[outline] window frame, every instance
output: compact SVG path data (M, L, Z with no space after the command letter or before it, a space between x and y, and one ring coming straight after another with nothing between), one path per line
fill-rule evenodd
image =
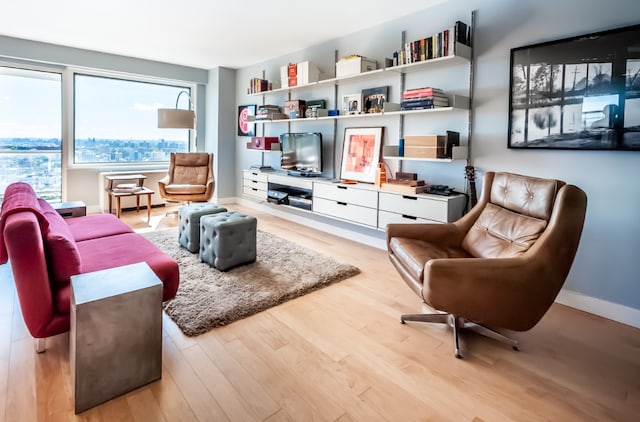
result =
M61 198L64 198L66 193L66 169L65 165L66 151L66 146L65 107L64 103L65 89L65 67L52 64L47 65L43 64L20 60L6 60L0 59L0 67L15 69L19 71L30 71L54 74L60 76L60 99L61 103L60 112L60 146L61 174L60 173L61 183L60 192ZM30 152L24 151L23 154L29 154ZM33 152L34 155L43 152ZM0 192L1 195L4 196L4 192Z
M67 116L68 132L66 154L64 152L65 143L63 139L63 169L95 169L99 171L112 171L145 170L164 169L168 168L168 163L135 161L78 163L75 162L75 108L76 76L86 76L120 80L124 81L154 84L167 86L184 90L188 90L192 108L196 114L196 126L198 113L197 108L197 85L189 82L144 76L112 71L102 71L94 69L87 69L67 67L65 71L67 84L65 88L65 79L63 74L63 92L66 87L67 103L66 108L63 101L63 121ZM189 130L188 152L196 151L196 137L197 129Z

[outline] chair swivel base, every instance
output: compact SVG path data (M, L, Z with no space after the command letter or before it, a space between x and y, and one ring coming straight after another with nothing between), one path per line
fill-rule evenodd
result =
M452 314L444 313L435 313L433 314L409 314L401 316L401 323L405 324L406 321L415 322L440 323L449 325L453 328L454 336L455 357L461 359L462 357L460 350L458 333L460 328L468 329L483 335L510 345L512 346L513 350L519 351L519 342L508 337L492 329L481 324L465 320Z

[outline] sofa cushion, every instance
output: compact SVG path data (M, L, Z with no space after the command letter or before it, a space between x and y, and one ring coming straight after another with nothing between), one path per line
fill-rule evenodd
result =
M145 261L163 283L163 301L173 298L177 292L179 281L179 270L177 262L167 255L147 239L136 233L125 233L116 235L76 242L82 260L84 273L91 272Z
M37 218L41 232L44 234L49 226L34 190L29 184L22 182L17 182L9 185L5 191L0 216L0 264L6 263L8 259L6 248L3 237L5 221L8 216L14 213L25 211L32 212Z
M45 211L44 214L48 222L48 228L44 236L45 250L50 271L50 276L54 282L69 283L71 276L82 272L82 264L79 252L70 229L65 220L55 211Z
M65 219L67 223L75 241L78 242L91 239L95 239L125 233L134 233L130 227L115 216L111 214L97 214L93 215Z

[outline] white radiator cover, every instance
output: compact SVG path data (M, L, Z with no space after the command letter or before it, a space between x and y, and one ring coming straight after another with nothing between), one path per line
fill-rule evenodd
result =
M144 187L154 190L155 194L151 195L151 202L152 206L157 205L163 205L167 202L160 196L158 188L158 181L167 174L167 169L161 170L129 171L121 171L103 172L99 173L98 181L99 185L99 192L103 192L100 196L100 209L104 212L109 212L108 207L108 203L109 197L105 190L107 185L105 176L112 175L141 174L147 177L144 182ZM136 197L121 197L121 209L133 208L136 206ZM140 207L146 207L146 195L140 198ZM112 212L115 213L115 200L113 200L112 208Z

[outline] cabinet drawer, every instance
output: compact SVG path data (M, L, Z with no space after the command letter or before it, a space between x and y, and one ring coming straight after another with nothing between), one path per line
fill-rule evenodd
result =
M261 190L257 188L253 187L245 186L243 188L243 193L246 195L261 199L265 199L267 198L267 194L266 190Z
M254 180L252 180L244 179L243 184L244 187L255 188L266 192L268 189L268 184L265 182Z
M430 220L409 215L405 214L392 213L387 211L379 210L378 215L378 228L382 229L386 229L387 224L404 223L410 224L411 223L435 223L442 224L441 222L437 221Z
M368 190L355 188L342 185L318 183L314 183L314 198L318 197L341 202L372 208L377 208L378 204L378 192L374 190Z
M253 180L262 182L267 183L268 179L268 175L264 173L258 172L259 171L244 170L243 173L243 178L246 180Z
M321 198L313 197L313 211L322 214L347 220L353 222L374 227L377 227L377 210L374 208L369 208L357 205L350 204L340 201L334 201Z
M268 176L268 181L273 183L305 189L312 189L313 183L309 178L281 175L273 174Z
M449 212L449 201L445 198L442 200L421 196L396 194L380 192L379 197L379 206L380 210L417 217L440 222L450 222L448 218Z

